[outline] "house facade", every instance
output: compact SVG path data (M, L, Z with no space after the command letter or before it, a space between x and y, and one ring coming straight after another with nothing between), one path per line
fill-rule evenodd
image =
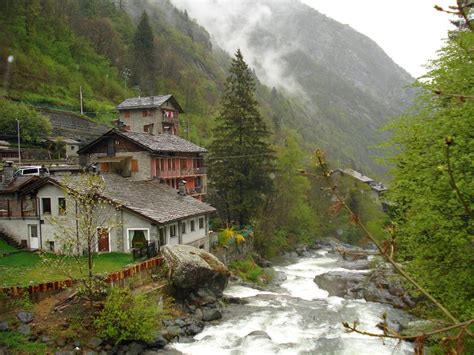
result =
M185 182L186 193L199 199L203 198L207 191L207 185L206 172L204 164L204 156L208 151L176 135L142 133L113 129L79 150L82 164L88 166L95 165L101 173L114 173L138 181L157 179L177 190L181 181Z
M194 198L177 194L175 190L156 181L133 181L114 174L99 175L104 182L104 189L101 193L101 198L109 203L97 203L97 232L95 252L129 252L132 248L139 247L144 240L148 242L154 241L158 245L186 244L209 250L208 229L209 216L216 209ZM64 234L79 235L81 227L75 214L81 212L74 209L75 201L68 193L66 189L80 186L80 175L59 178L45 177L18 177L0 191L0 231L8 235L30 250L41 249L56 252L61 252Z
M151 134L164 134L179 135L179 114L184 112L178 103L172 95L163 95L161 96L139 97L127 99L117 106L119 113L119 119L123 124L126 131L150 133Z

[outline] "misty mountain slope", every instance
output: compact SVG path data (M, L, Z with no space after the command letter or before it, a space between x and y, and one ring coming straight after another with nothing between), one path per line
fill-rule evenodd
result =
M381 154L373 149L385 136L379 131L391 118L400 114L411 103L412 91L406 88L414 79L394 62L375 42L346 25L337 22L311 8L296 1L262 1L232 3L217 1L210 4L197 3L186 0L174 0L177 7L184 7L206 28L217 43L231 54L237 48L241 48L245 57L263 83L273 86L295 98L305 113L294 115L290 121L281 122L284 126L297 128L307 143L313 147L323 147L328 151L331 158L346 163L354 160L359 167L383 171L370 157Z

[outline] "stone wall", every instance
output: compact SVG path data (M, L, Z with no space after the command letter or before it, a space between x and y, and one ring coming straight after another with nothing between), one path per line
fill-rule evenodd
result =
M245 242L239 245L233 244L226 247L221 247L215 244L211 248L211 253L214 255L222 262L226 265L229 265L231 262L245 258L249 254L254 253L254 240L252 237L248 237Z

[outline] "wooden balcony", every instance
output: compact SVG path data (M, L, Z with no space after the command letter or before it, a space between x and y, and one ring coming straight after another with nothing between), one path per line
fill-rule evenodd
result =
M177 178L191 176L198 175L202 175L206 174L206 168L204 167L193 167L195 168L177 169L173 170L157 171L157 177L164 178Z

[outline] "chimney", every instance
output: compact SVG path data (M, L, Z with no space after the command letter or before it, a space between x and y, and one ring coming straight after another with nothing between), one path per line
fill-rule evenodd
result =
M185 196L186 194L186 181L184 180L180 180L178 184L178 194L182 196Z
M6 165L4 166L3 175L3 179L2 183L5 185L7 185L12 181L14 177L14 173L13 162L11 161L6 161Z

